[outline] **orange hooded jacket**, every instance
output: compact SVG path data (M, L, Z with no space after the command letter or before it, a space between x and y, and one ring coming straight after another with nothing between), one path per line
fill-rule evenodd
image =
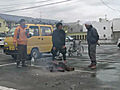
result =
M27 45L27 38L28 32L26 35L26 28L23 29L21 26L18 26L15 31L14 34L13 43L16 43L22 45Z

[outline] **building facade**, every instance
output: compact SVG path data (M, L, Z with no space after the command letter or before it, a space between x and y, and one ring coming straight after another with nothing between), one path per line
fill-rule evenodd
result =
M67 35L72 37L76 40L79 40L86 41L87 37L87 33L85 32L78 32L74 33L68 33Z
M4 33L9 31L9 29L8 29L6 21L4 19L0 18L0 33Z
M94 28L95 27L97 30L101 40L109 40L113 39L113 33L112 22L105 19L101 19L101 17L97 23L97 21L93 21L91 22ZM87 31L84 25L84 32L86 32Z
M113 30L113 37L116 42L117 42L120 37L120 18L117 18L112 20Z
M83 32L83 26L78 22L74 22L72 23L68 23L64 26L68 27L64 30L67 32L67 35L72 37L76 40L84 40L85 42L87 34L86 32Z
M45 19L37 18L27 17L12 15L4 14L0 14L0 27L1 25L0 30L2 32L10 30L13 26L19 25L18 24L21 19L25 19L28 24L48 24L53 25L57 23L58 22L60 21L54 20ZM8 28L9 28L9 29L8 30Z

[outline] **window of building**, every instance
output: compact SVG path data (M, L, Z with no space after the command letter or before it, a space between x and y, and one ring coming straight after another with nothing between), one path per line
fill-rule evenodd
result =
M82 39L84 40L84 35L82 35Z
M77 40L76 35L75 36L75 40Z
M80 36L80 41L81 39L81 34Z
M104 30L106 30L106 27L103 27Z
M77 35L77 40L79 40L79 35Z
M113 26L112 25L111 30L113 30Z
M113 37L113 34L111 34L111 37Z
M106 37L105 33L103 37Z

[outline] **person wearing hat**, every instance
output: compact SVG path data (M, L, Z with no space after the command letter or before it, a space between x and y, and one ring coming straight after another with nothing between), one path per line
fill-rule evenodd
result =
M65 41L66 35L64 30L62 29L63 27L62 23L57 23L56 26L57 29L55 30L54 31L52 35L53 49L52 51L53 55L53 62L55 59L56 54L58 51L63 54L63 59L65 64L66 62L66 52Z
M17 58L16 62L17 60L17 67L20 68L21 67L20 64L22 61L22 67L26 67L25 61L27 56L27 39L28 35L29 35L27 30L26 29L25 21L26 20L22 19L18 22L21 24L18 26L17 27L15 30L14 34L13 43L15 47L16 48L17 48L18 53Z
M97 62L96 59L96 46L98 42L99 38L99 36L97 30L92 26L91 22L87 22L86 21L85 26L87 30L87 35L88 49L88 53L91 60L91 64L87 67L89 67L93 69L97 68L96 67Z

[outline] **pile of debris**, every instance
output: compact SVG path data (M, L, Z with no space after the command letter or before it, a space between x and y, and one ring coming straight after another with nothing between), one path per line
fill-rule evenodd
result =
M50 72L58 72L56 71L61 72L70 71L74 71L75 69L75 68L68 66L66 62L65 64L61 57L59 57L54 61L53 61L50 63L49 68Z

